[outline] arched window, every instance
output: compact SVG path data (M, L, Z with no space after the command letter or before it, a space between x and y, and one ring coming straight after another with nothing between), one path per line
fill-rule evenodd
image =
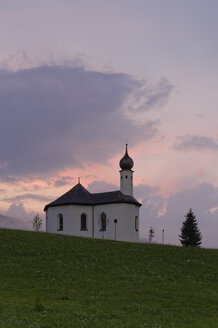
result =
M102 212L100 217L100 221L101 225L100 231L106 231L106 216L105 212Z
M82 213L81 216L81 231L87 231L87 215L84 213Z
M135 231L138 231L138 216L135 216Z
M63 214L59 213L58 215L57 226L57 230L59 231L63 231Z

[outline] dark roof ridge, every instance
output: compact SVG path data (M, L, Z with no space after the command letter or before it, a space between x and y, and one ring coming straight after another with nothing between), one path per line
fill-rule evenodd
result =
M93 195L101 194L112 193L120 192L120 190L115 190L113 191L100 192L94 193L90 193Z
M142 206L141 205L133 196L128 195L124 195L120 190L112 191L97 193L91 193L84 187L79 183L78 184L74 186L74 187L54 201L46 205L44 209L45 211L49 208L48 207L68 205L98 205L118 203L127 203L134 204L138 206Z

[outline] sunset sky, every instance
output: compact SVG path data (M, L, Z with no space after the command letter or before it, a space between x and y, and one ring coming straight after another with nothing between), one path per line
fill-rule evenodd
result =
M151 225L156 231L155 240L160 243L162 230L165 229L165 243L179 244L178 236L185 214L192 208L198 221L203 237L203 247L218 247L218 84L218 0L111 0L79 0L26 0L12 1L0 0L0 152L0 214L30 220L36 211L43 215L44 206L74 186L80 176L82 185L93 192L119 189L119 160L124 155L126 139L129 145L129 155L134 159L134 196L143 203L141 210L141 238L147 237Z

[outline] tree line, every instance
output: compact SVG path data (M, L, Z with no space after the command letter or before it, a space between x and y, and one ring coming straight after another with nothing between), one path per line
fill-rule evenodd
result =
M182 246L187 247L200 247L200 246L202 242L202 235L198 227L198 224L196 218L191 208L188 213L185 215L185 219L183 223L182 224L181 232L179 236L179 239ZM155 231L151 226L148 232L149 243L150 242L151 244L155 234ZM164 234L164 228L162 231L163 235ZM163 236L162 237L162 244L163 242Z
M188 213L185 215L185 219L183 223L182 222L181 234L179 235L179 239L182 245L182 246L187 247L200 247L200 246L202 242L202 235L200 231L199 230L196 218L191 208ZM35 231L39 231L42 229L43 225L43 221L39 214L37 212L33 219L33 230ZM149 243L150 241L151 244L155 234L155 231L151 226L148 233ZM162 231L163 235L164 234L164 228ZM162 237L162 244L163 242L163 236Z

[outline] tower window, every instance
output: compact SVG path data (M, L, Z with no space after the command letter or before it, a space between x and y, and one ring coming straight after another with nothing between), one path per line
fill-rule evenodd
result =
M126 175L125 177L127 180L128 176L128 175Z
M59 213L58 215L57 222L57 231L63 231L63 214Z
M87 215L84 213L82 213L81 216L81 231L87 231L88 230L87 227Z
M106 231L106 216L105 212L102 212L100 218L100 225L101 223L100 231Z

